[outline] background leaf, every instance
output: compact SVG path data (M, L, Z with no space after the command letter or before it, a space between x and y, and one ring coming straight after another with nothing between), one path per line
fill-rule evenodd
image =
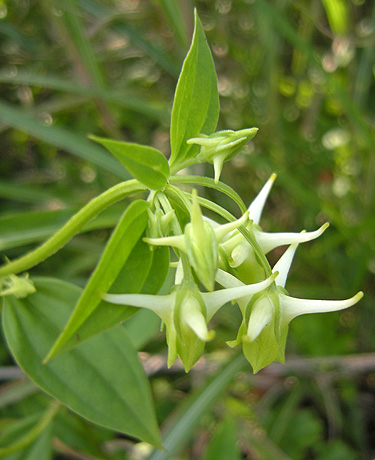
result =
M47 364L42 364L42 360L56 339L59 332L66 322L81 291L78 287L68 283L46 278L34 280L38 292L24 299L6 298L3 304L3 324L7 343L18 364L31 379L45 391L77 413L94 422L141 439L160 447L160 441L148 382L141 365L124 329L120 326L112 329L94 338L57 357Z

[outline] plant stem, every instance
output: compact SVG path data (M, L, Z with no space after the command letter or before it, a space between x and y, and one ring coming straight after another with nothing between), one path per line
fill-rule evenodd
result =
M180 257L182 262L184 275L184 279L187 280L192 279L191 267L187 256L184 252L180 251ZM160 192L157 195L157 197L164 210L165 214L173 210L173 208L170 203L167 197L164 193ZM180 224L176 215L172 221L172 229L174 235L179 235L183 234Z
M15 274L29 269L43 261L55 253L65 245L82 227L86 223L109 206L119 201L132 194L143 191L149 190L134 179L116 185L100 195L93 199L87 204L76 214L70 218L66 224L49 239L36 249L21 257L1 267L0 268L0 278L11 274Z

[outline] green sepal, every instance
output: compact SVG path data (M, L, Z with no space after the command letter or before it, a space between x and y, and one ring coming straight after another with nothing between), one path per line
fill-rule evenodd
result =
M151 147L133 143L112 140L91 135L90 139L102 145L121 162L124 167L140 182L152 190L161 190L166 184L170 174L168 162L163 153L156 149Z

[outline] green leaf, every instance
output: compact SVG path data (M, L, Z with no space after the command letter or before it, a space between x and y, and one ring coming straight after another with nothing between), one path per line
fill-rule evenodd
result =
M168 248L158 248L151 252L149 246L140 239L135 246L116 279L109 290L112 293L134 293L157 294L165 279L169 269L169 253ZM124 321L131 317L136 313L140 313L138 308L122 305L115 305L101 300L93 312L62 347L57 351L60 353L69 349L75 346L83 341ZM148 318L147 325L143 324L142 330L138 332L138 336L135 342L132 337L136 331L130 330L129 336L133 344L143 343L142 337L145 333L147 337L149 331L153 334L155 321ZM154 315L157 322L160 328L160 320Z
M130 205L126 210L112 234L105 248L102 256L99 262L80 297L69 321L48 355L47 360L56 354L78 330L85 321L94 311L102 301L101 294L107 292L115 281L134 247L143 233L146 227L148 219L147 213L148 203L143 200L137 200Z
M132 175L147 187L153 190L159 190L166 185L169 175L169 168L168 161L162 153L154 148L138 144L112 140L95 136L90 136L90 138L102 145L119 160Z
M203 28L195 11L195 29L190 49L185 59L177 85L172 112L171 125L171 152L170 165L180 163L184 160L195 156L199 150L199 146L189 145L185 141L200 134L211 134L216 126L219 114L219 98L217 86L217 78L211 53L207 43Z
M3 309L3 325L8 346L20 367L38 386L77 413L93 422L111 429L139 438L156 446L161 446L149 385L138 357L121 325L89 340L70 351L57 357L47 364L41 363L44 357L57 338L59 332L71 314L72 308L81 294L81 289L69 283L46 278L34 279L37 292L24 299L17 299L11 296L4 300Z
M203 460L216 460L221 458L235 460L240 460L242 457L236 444L238 439L235 421L232 417L227 416L220 424L209 444Z

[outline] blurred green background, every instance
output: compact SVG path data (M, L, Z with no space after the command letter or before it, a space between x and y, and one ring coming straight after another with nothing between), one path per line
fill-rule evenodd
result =
M128 177L106 152L86 139L89 133L151 145L169 155L169 119L176 81L191 38L194 6L200 15L216 64L221 102L219 129L261 128L247 150L225 165L221 179L233 187L248 205L272 172L279 174L261 220L266 231L289 231L312 230L328 220L331 226L320 239L299 247L286 288L295 297L344 299L363 289L365 298L353 308L336 314L303 316L292 323L285 367L274 365L252 378L250 371L239 374L218 404L201 418L188 447L181 446L174 459L213 459L231 445L231 458L272 459L367 460L375 456L375 168L375 3L369 0L64 0L0 0L0 251L10 259L24 253L56 231L76 209L107 188ZM204 363L187 376L178 368L168 372L161 366L151 377L160 422L167 425L179 404L201 387L217 361L222 362L230 352L224 341L233 339L240 317L225 307L215 320L217 337L207 348ZM147 450L134 449L125 440L66 411L56 422L53 446L45 441L45 458L83 458L134 459L147 457ZM93 269L110 231L124 207L122 202L107 211L59 253L30 272L51 275L83 285ZM47 398L22 379L9 383L5 369L13 364L4 344L0 350L0 387L1 430L44 406ZM144 357L165 358L163 335L157 335L144 348ZM235 212L233 204L207 190L207 196ZM199 165L195 172L212 176L211 167ZM269 255L273 264L283 251Z

